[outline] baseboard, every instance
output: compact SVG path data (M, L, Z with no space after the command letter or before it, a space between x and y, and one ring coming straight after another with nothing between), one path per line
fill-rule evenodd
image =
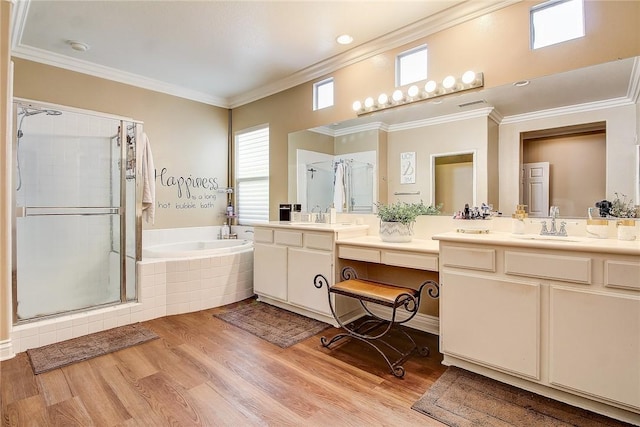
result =
M15 357L15 353L14 353L11 339L6 340L0 341L0 361L2 361L10 359L14 357Z
M421 313L417 313L415 317L403 325L422 331L436 335L439 335L439 318L437 317ZM376 315L386 318L389 318L392 313L392 309L378 305L372 304L368 304L368 308Z

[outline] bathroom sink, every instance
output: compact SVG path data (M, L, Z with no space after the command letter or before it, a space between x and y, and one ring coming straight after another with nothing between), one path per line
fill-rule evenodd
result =
M547 235L527 234L520 235L512 234L512 237L517 239L528 240L546 241L569 242L578 242L582 241L581 239L564 236Z

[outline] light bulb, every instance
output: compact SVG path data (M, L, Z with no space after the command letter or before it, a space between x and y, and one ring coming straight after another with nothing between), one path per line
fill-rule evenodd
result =
M466 71L462 76L462 82L467 85L472 84L476 79L476 75L474 71Z
M411 85L413 86L409 87L408 92L409 97L413 98L417 96L419 92L419 91L418 87L415 85Z
M369 108L373 107L374 103L374 101L372 97L367 97L364 102L364 104L365 108Z
M437 88L437 84L435 81L431 80L426 83L424 88L427 93L427 94L431 94L435 93Z
M361 102L359 101L355 101L352 105L352 109L357 112L357 111L361 110L362 106Z
M443 80L442 84L445 89L451 89L454 87L455 83L455 78L452 76L448 76Z
M392 98L394 102L400 102L403 100L404 96L401 90L399 89L398 89L394 91L392 95Z
M388 102L388 96L384 93L383 93L379 95L378 100L378 105L381 106L385 106Z

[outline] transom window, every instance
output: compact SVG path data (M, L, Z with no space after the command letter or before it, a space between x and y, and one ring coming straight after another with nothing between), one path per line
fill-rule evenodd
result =
M423 45L401 53L396 58L396 86L402 86L427 79L427 45Z
M334 82L333 78L329 78L313 84L313 88L314 102L314 110L317 110L333 106L334 104Z
M585 36L584 19L584 13L583 0L554 0L543 3L532 8L530 12L531 24L531 43L532 49L537 49Z

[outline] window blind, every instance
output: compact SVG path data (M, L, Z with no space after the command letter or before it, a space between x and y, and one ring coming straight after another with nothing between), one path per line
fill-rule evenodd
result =
M269 126L237 133L235 143L236 166L235 170L236 182L236 199L239 225L248 225L268 222L269 218Z

